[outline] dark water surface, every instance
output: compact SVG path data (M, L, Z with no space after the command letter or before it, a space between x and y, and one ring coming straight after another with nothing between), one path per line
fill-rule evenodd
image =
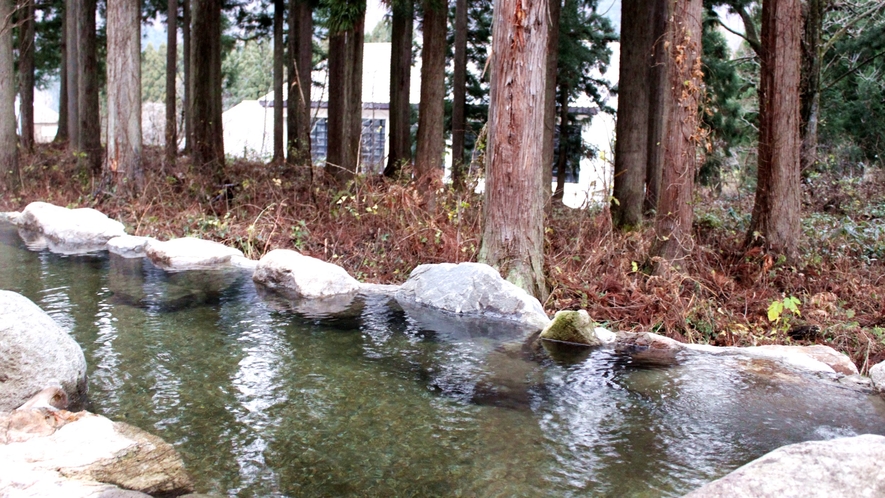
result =
M157 434L177 447L201 492L243 496L678 496L786 443L864 433L885 434L885 404L878 398L826 383L811 383L799 374L756 375L754 371L770 371L773 365L736 358L686 354L674 362L650 362L604 350L539 362L502 350L501 344L521 333L506 326L440 320L429 312L407 312L385 297L359 298L344 312L326 316L307 305L259 294L247 273L237 272L165 273L144 260L127 260L105 254L69 257L28 250L12 226L0 223L0 288L22 293L44 309L82 344L88 362L91 409L112 419L123 420Z

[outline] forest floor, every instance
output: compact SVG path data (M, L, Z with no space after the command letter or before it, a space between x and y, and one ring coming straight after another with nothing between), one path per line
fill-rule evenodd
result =
M596 321L613 330L653 331L679 340L720 345L825 344L848 354L863 372L885 358L885 171L875 170L864 177L843 178L821 175L803 180L803 224L800 261L789 264L758 249L746 251L743 246L753 202L752 192L733 189L730 195L702 191L695 208L695 246L688 257L665 276L651 276L649 250L654 233L649 225L627 234L612 230L607 208L574 209L558 206L551 208L546 233L545 266L550 297L543 304L549 314L562 309L586 309ZM255 260L275 248L290 248L342 266L361 282L402 283L414 267L423 263L475 261L480 246L482 197L474 193L441 192L432 211L411 184L377 178L359 180L342 192L322 181L321 169L311 178L308 169L236 161L227 165L227 186L218 185L211 175L193 170L186 157L164 172L159 149L146 149L146 189L137 200L96 192L95 179L78 171L75 159L57 146L41 146L36 153L22 158L22 193L0 199L0 211L21 210L30 202L39 200L70 207L94 207L123 222L129 233L162 238L198 236L231 245Z

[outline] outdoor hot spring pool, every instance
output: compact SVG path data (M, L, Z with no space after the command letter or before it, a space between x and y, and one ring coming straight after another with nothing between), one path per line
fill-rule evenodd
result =
M128 260L105 254L70 257L29 251L11 225L0 224L0 288L20 292L43 308L80 342L88 363L90 410L116 420L123 420L161 436L180 451L200 493L247 496L679 496L783 444L866 433L885 434L885 404L879 397L797 375L765 375L766 365L748 368L746 359L682 353L675 361L651 361L602 349L589 352L562 352L555 360L535 361L503 352L502 344L518 339L520 332L510 326L444 320L430 311L406 312L388 297L359 298L345 311L326 316L309 305L259 293L246 272L167 273L140 259Z

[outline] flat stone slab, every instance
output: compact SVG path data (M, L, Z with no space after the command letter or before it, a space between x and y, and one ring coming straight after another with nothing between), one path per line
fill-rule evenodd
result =
M517 286L503 279L495 269L485 264L468 262L457 264L448 263L421 265L412 270L409 278L396 293L397 300L431 307L455 314L480 315L523 323L542 330L550 321L538 300Z
M70 209L43 202L33 202L26 207L16 223L20 228L42 235L46 240L46 247L53 252L65 254L78 254L105 250L109 239L125 235L124 224L109 218L101 212L90 208Z
M111 253L116 254L125 258L140 258L145 257L145 247L147 243L152 238L137 236L126 235L110 239L107 243L107 250Z
M145 246L145 254L153 264L163 269L171 271L177 271L201 269L219 269L231 267L231 259L236 257L244 258L243 252L212 241L188 237L164 241L150 239Z
M811 441L781 447L743 466L722 478L712 482L688 494L686 498L789 498L874 497L885 496L885 467L881 466L885 458L885 437L876 435L863 435L854 437L835 439L827 441Z
M11 291L0 291L0 411L8 411L20 406L49 384L60 383L72 403L80 403L86 395L86 363L81 347L51 317L35 304L25 297Z
M313 299L326 298L343 294L355 293L361 289L360 283L339 266L311 257L303 255L297 251L282 249L278 249L270 252L260 259L253 275L254 281L270 289L282 292L293 297Z

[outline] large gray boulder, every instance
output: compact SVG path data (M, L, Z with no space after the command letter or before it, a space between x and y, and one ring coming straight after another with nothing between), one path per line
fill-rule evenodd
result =
M72 403L77 404L83 401L86 393L86 362L80 346L41 309L28 299L14 292L0 291L0 411L9 411L21 405L49 384L56 382L61 385Z
M33 497L56 496L77 497L146 496L142 494L179 495L194 490L191 481L186 472L181 458L173 447L158 437L124 423L116 423L104 417L85 412L76 413L58 409L41 402L29 402L27 406L12 412L0 412L0 496Z
M885 437L876 435L863 435L854 437L822 441L805 442L781 447L743 466L722 478L712 482L688 494L685 498L767 498L781 498L800 497L804 498L857 497L885 497L885 467L881 466L885 458Z
M503 279L495 269L487 265L479 263L462 263L458 264L444 263L417 266L411 273L409 278L396 293L397 300L420 304L456 314L479 315L519 322L533 327L539 330L545 327L550 321L538 300L517 286Z
M45 239L45 245L50 251L65 254L77 254L105 250L108 240L125 234L124 225L91 208L70 209L43 202L33 202L26 207L16 222L19 227ZM38 247L35 243L28 247Z
M270 252L260 259L253 275L253 280L266 287L297 298L320 299L346 294L356 293L361 287L359 282L351 276L341 267L318 259L303 255L296 251L283 249L278 249Z
M231 248L217 242L188 237L165 241L150 239L145 245L145 254L152 263L165 270L172 271L177 271L203 269L222 269L232 267L231 258L244 258L243 253L237 249Z

